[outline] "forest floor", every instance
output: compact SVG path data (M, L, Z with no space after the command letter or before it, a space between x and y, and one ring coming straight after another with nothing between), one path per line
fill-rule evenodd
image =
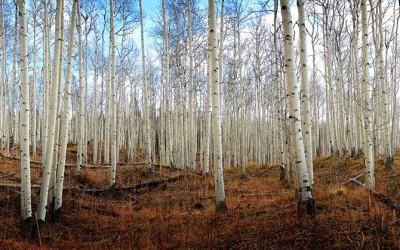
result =
M228 211L219 213L215 212L213 179L180 170L162 169L164 177L160 177L158 173L149 173L144 165L122 166L117 167L117 188L130 187L136 184L166 179L173 176L180 177L176 182L162 183L156 187L137 189L121 189L114 192L83 192L107 187L110 168L84 168L80 181L75 176L74 166L66 169L65 186L80 188L64 190L63 212L59 222L47 222L40 232L40 239L26 240L20 235L20 196L16 187L0 187L0 249L208 249L306 249L359 248L376 249L400 247L400 213L393 203L400 204L400 155L397 155L392 171L385 171L383 160L376 159L376 191L372 193L353 183L340 184L364 172L363 158L350 159L346 157L336 158L315 158L315 186L316 218L305 215L298 217L293 184L279 181L279 167L249 164L246 177L242 177L240 169L236 168L225 171L225 183ZM20 180L20 164L18 160L0 157L0 183L18 184ZM40 184L41 165L32 163L32 183ZM37 208L39 188L32 188L33 211ZM364 175L357 180L364 182Z

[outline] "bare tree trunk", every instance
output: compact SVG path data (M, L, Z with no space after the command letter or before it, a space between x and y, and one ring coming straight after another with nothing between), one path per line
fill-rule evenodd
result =
M218 66L218 61L216 39L216 21L215 4L215 0L209 0L208 3L209 27L210 46L211 62L211 72L212 90L213 94L212 97L212 103L213 107L212 111L213 129L214 151L214 172L216 203L216 207L218 211L227 210L227 206L225 198L224 181L223 177L222 156L222 144L221 123L221 119L219 95Z
M281 0L281 11L283 24L284 38L284 51L285 57L286 77L290 127L292 150L293 157L296 165L296 180L298 184L298 190L296 190L298 202L301 204L305 203L309 215L315 215L314 202L312 195L307 167L304 147L302 135L300 105L300 87L296 79L296 69L294 61L293 42L292 15L291 17L290 5L288 0Z
M37 152L36 135L36 83L37 73L36 69L37 63L37 58L36 37L36 22L37 12L36 1L34 1L33 12L34 12L33 21L33 71L32 92L31 108L32 112L31 130L31 134L32 152L35 157Z
M2 10L1 8L2 26L2 53L3 57L2 58L1 82L0 103L1 114L0 122L0 126L1 146L0 144L1 150L4 150L6 137L6 123L7 119L6 98L5 99L6 93L6 74L7 64L6 47L5 25L5 23L4 0L2 0Z
M362 53L363 77L364 111L364 145L365 163L367 175L367 186L373 190L375 186L374 169L374 146L372 136L372 104L371 106L372 98L372 91L369 77L368 44L368 26L367 7L366 0L361 0L362 20Z
M285 179L286 169L285 159L284 144L284 138L283 134L284 129L282 120L281 107L281 92L280 90L281 86L279 78L279 68L278 51L277 36L278 38L277 22L278 0L274 0L274 44L275 76L276 98L276 103L278 126L277 130L278 144L278 148L280 156L280 179L281 181ZM290 183L290 175L288 172L287 177Z
M29 107L29 92L28 69L28 44L26 14L25 0L18 0L20 31L20 63L21 77L20 81L21 85L21 96L20 119L20 137L21 145L20 149L21 155L21 209L22 225L23 231L29 235L33 232L33 224L31 204L31 183L30 170L29 133L29 114L30 116Z
M187 1L188 9L188 19L189 25L188 29L189 43L189 116L189 120L188 124L189 128L189 136L190 140L188 141L189 151L189 167L194 170L196 169L196 158L195 143L194 122L193 97L193 61L192 36L192 26L191 1L189 0Z
M93 89L94 87L93 108L92 116L93 122L93 129L94 133L93 140L93 163L96 164L98 163L98 99L98 89L97 91L98 82L97 84L98 78L99 61L98 52L98 43L99 39L97 35L97 30L95 30L96 34L95 39L96 39L95 52L95 63L94 84Z
M144 95L144 100L145 120L145 130L147 149L147 165L149 169L152 168L151 149L150 125L150 121L148 97L146 69L145 51L144 48L144 32L143 21L142 4L142 0L139 0L140 8L140 12L141 34L141 44L142 58L143 86L144 90L143 97Z
M57 109L58 81L58 75L60 72L59 66L61 41L61 23L63 20L62 14L63 12L63 0L57 0L56 19L56 36L55 34L56 42L54 48L54 69L53 67L51 102L49 113L49 119L48 136L45 161L43 163L43 175L40 193L40 197L38 211L39 223L44 223L45 220L49 189L51 170L53 159L54 149L56 122L57 113Z
M74 0L73 5L71 16L71 21L69 30L68 43L68 59L65 80L64 108L64 112L61 120L60 149L59 163L57 173L54 210L53 212L57 221L60 218L62 206L62 197L63 191L64 175L66 156L68 140L68 135L69 119L71 112L71 99L70 101L71 89L72 63L74 46L74 36L76 21L76 11L79 4L79 0Z
M117 147L117 127L116 120L117 116L116 107L117 109L116 100L115 74L115 42L114 19L114 4L113 0L110 0L110 29L111 63L111 76L110 80L112 99L111 103L112 107L111 128L112 133L111 150L111 170L110 183L110 187L113 188L115 184L116 175Z
M165 56L164 54L165 60L164 66L165 68L165 101L166 123L166 159L171 169L174 165L172 154L173 148L173 139L171 133L171 115L170 102L169 95L170 97L169 89L170 71L169 40L169 36L167 26L166 14L165 5L165 0L162 1L163 14L163 18L164 46L165 46L164 50Z
M302 110L302 116L303 120L302 127L304 143L307 169L308 176L310 185L312 190L314 184L313 175L312 134L311 123L310 110L309 97L308 74L307 49L307 38L306 40L307 33L305 23L304 4L304 0L297 0L298 13L299 17L299 23L300 45L300 55L301 77L301 90L302 94L301 98Z
M79 99L78 124L78 130L77 155L76 172L78 176L80 176L81 170L81 165L84 158L83 148L84 146L84 131L85 133L84 126L84 96L83 73L82 50L82 39L81 22L81 18L80 5L78 5L77 14L77 22L78 44L78 53L79 75L79 90L78 95Z

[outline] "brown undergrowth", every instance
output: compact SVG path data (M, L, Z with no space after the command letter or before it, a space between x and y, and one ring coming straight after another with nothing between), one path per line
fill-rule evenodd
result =
M398 248L400 243L399 212L391 210L387 205L369 195L368 191L351 183L341 186L339 184L363 172L364 168L362 158L352 159L342 158L315 158L315 195L317 216L312 219L305 216L298 218L294 198L293 184L279 181L279 166L252 166L248 168L246 177L242 177L240 169L235 168L225 171L226 194L229 211L216 214L213 201L213 179L189 173L186 178L150 189L118 191L114 196L106 192L95 195L72 189L65 192L62 219L56 223L48 222L41 231L41 238L44 249L206 249L214 248L223 249L284 249L367 248L371 249ZM26 241L20 236L19 225L19 195L16 189L0 187L0 249L40 249L39 241ZM145 166L120 166L117 171L117 186L123 187L179 175L184 172L179 170L173 171L163 169L163 178L156 173L149 173ZM387 196L400 205L400 160L397 156L393 170L387 172L377 158L376 174L377 186L376 191ZM75 179L74 168L69 167L66 172L66 186L79 185L83 188L107 188L109 169L83 169L81 180ZM0 158L0 177L1 183L19 183L19 161ZM40 167L32 167L32 181L40 183ZM33 190L33 209L36 210L38 188ZM10 177L6 173L16 173Z

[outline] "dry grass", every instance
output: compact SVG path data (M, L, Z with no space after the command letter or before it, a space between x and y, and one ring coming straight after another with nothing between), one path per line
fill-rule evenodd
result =
M370 196L367 191L350 183L343 187L338 184L364 171L361 159L350 159L343 157L338 159L334 158L319 158L315 160L316 183L315 194L317 216L313 219L306 217L298 218L294 198L293 186L285 182L279 182L279 166L263 166L254 165L248 168L248 175L243 179L240 169L232 169L225 172L226 193L229 210L224 213L215 213L213 198L213 181L197 175L189 174L186 179L152 189L137 191L119 191L114 198L108 192L97 196L73 190L66 192L62 217L60 223L47 223L41 233L44 249L178 249L182 248L203 249L209 248L230 249L250 249L261 248L284 249L359 248L377 249L386 248L398 248L400 243L398 212L391 210L384 204ZM12 188L0 188L0 245L2 249L39 249L38 241L26 241L19 236L19 196ZM377 191L388 196L399 204L400 200L400 169L398 165L400 159L396 158L397 163L391 172L385 171L383 166L376 164ZM74 169L67 169L66 185L78 184L93 188L107 187L110 169L85 169L80 180L74 178ZM160 179L159 175L147 173L145 166L133 167L118 167L117 185L122 187ZM0 173L17 172L15 179L1 178L1 182L19 182L19 162L0 157ZM40 168L32 168L33 181L40 181ZM164 170L164 176L175 176L181 173ZM37 201L38 190L35 190L33 200Z

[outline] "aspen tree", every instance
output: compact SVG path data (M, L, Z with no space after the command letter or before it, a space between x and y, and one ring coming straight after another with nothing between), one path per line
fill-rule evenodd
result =
M278 48L277 41L278 37L277 22L278 0L274 0L274 52L275 74L275 85L277 92L276 99L277 97L276 105L277 111L278 127L277 131L278 143L278 148L280 156L280 179L281 181L285 179L286 168L285 159L284 145L283 141L284 141L282 132L284 128L282 125L281 104L281 95L279 77L279 73ZM290 177L289 172L287 176L290 182Z
M334 114L335 116L334 109L333 87L332 80L332 75L331 44L330 46L331 41L328 16L329 15L328 11L329 1L323 8L323 21L324 31L323 35L325 47L324 45L324 60L326 72L326 117L329 134L329 149L331 154L338 156L336 141L335 130L335 121Z
M313 152L313 156L319 156L320 154L320 144L318 139L319 137L318 121L318 117L317 112L319 108L317 104L317 80L316 57L316 39L317 41L319 35L318 30L316 26L317 21L315 17L316 13L315 6L314 4L313 9L312 28L310 33L309 34L311 38L312 52L312 74L313 94L312 92L313 102L312 104L313 108L313 117L312 121L313 123L312 130L313 140L312 138Z
M240 25L240 13L237 13L237 30L234 32L237 32L238 40L238 51L239 75L240 97L240 121L241 125L240 132L240 149L241 165L242 175L246 175L247 153L247 149L245 146L246 135L245 137L246 131L245 111L244 92L244 85L242 69L243 65L242 56L241 32L240 31L241 26Z
M225 198L224 181L223 175L222 158L222 145L221 122L220 104L219 97L220 97L219 93L218 66L218 61L216 39L216 13L215 0L208 0L208 9L209 21L208 25L209 31L209 40L211 72L212 92L212 114L213 130L214 152L214 170L215 192L216 205L217 211L227 210L227 206Z
M68 56L67 66L65 80L64 108L64 112L61 121L60 148L59 165L58 165L56 185L55 198L54 211L55 219L58 220L61 214L64 176L66 156L68 140L68 136L69 118L71 114L71 97L71 87L72 65L74 46L74 36L76 21L76 11L79 4L79 0L74 0L73 3L71 17L71 21L69 29L68 40L68 46L67 50Z
M191 1L189 0L187 1L188 13L188 20L189 24L188 28L189 44L189 124L188 122L189 128L189 136L190 140L188 141L189 151L189 167L194 170L196 169L196 161L195 138L194 127L194 123L193 96L193 64L192 33L192 26Z
M209 41L209 49L207 57L207 90L206 96L205 115L205 129L204 156L204 176L208 176L209 172L210 158L210 147L211 127L211 118L212 110L211 89L211 68L211 63L210 52L209 52L211 49L210 45L211 43Z
M142 4L142 0L139 0L140 12L141 35L141 43L142 61L143 87L144 93L143 91L144 101L144 112L145 120L144 118L145 128L145 132L147 148L147 165L149 169L152 168L151 151L151 147L150 126L150 121L148 97L147 83L145 54L144 45L144 36L143 17Z
M358 58L359 58L358 53L358 37L359 33L358 28L359 24L358 5L356 5L356 2L349 1L352 15L352 28L353 26L352 35L352 58L351 63L354 69L353 71L354 77L353 76L355 88L354 93L355 91L355 101L359 104L356 107L356 116L358 117L355 121L355 143L352 155L362 152L363 145L361 146L363 138L362 131L363 124L362 105L361 87L359 75Z
M31 182L30 171L29 134L30 125L29 124L30 115L29 106L29 92L28 69L28 46L26 14L25 0L18 0L19 19L20 29L19 35L20 43L20 66L21 76L20 80L21 88L20 126L20 137L21 145L20 149L21 157L21 206L22 228L28 235L32 233L33 229L33 224L31 204Z
M110 63L109 61L107 65L108 69L105 75L104 73L105 63L104 46L105 42L104 36L105 32L105 24L104 27L102 35L102 52L103 50L102 63L103 67L102 78L103 83L106 83L106 101L104 117L104 125L103 129L104 133L104 164L109 164L110 146L110 114L112 109L111 98L111 91L109 82L110 76ZM109 47L108 51L109 55L109 59L111 54L110 44ZM104 23L106 19L106 13L104 16Z
M37 55L36 36L36 32L37 28L36 21L37 12L36 1L34 1L33 6L33 13L34 11L33 18L33 67L33 73L32 90L31 111L32 109L31 134L32 152L35 157L37 152L36 135L36 92L37 70L36 71L37 64ZM0 104L1 106L1 101Z
M220 21L220 32L219 51L219 74L218 79L219 77L220 98L221 114L222 116L222 110L223 104L222 106L223 100L222 94L223 80L223 59L224 39L224 18L225 4L225 0L221 0L221 4Z
M50 211L54 210L55 194L56 182L58 165L57 167L58 160L58 156L60 124L61 103L62 93L62 73L63 57L64 35L64 23L62 20L61 24L60 37L61 46L59 47L60 51L59 62L58 60L60 74L58 74L57 81L57 86L58 84L57 90L56 117L55 134L53 155L51 172L49 192L49 202L48 206ZM62 8L61 16L62 18L64 14L64 10ZM62 0L62 5L64 5L64 0Z
M46 157L43 163L43 175L41 187L40 192L40 196L38 210L38 219L40 224L44 223L46 214L46 210L48 198L50 180L51 170L53 160L55 136L57 109L57 104L58 84L58 74L60 73L59 64L60 55L61 39L61 22L63 21L63 17L61 16L63 7L63 0L57 0L56 15L56 32L55 36L56 40L54 48L54 61L52 75L52 84L51 103L49 113L49 119L48 136L46 153Z
M49 114L49 109L51 86L51 80L50 55L49 40L50 40L48 19L48 15L47 0L43 0L44 18L43 22L44 24L43 32L44 60L43 65L44 63L44 80L43 103L43 127L41 140L42 152L42 161L45 161L47 145L48 134L49 118L48 120Z
M394 161L394 158L390 141L390 132L389 111L388 90L386 76L386 70L385 63L383 59L383 38L384 40L382 25L383 20L382 11L382 0L379 0L378 3L378 18L377 16L379 35L380 39L379 40L379 66L380 70L379 74L382 87L383 105L383 120L384 132L383 130L384 136L384 145L386 157L385 168L387 169L391 169Z
M165 80L165 96L166 128L166 158L170 168L173 168L174 163L173 162L172 152L173 150L173 139L171 135L171 120L170 101L169 97L170 95L169 91L170 73L170 67L169 44L169 36L167 26L166 14L165 5L165 0L162 0L163 18L163 35L165 47L164 50L165 56L164 54Z
M294 161L296 165L296 178L298 190L296 190L298 202L301 206L304 202L309 215L315 215L314 202L312 195L306 161L305 157L305 153L302 135L300 105L300 87L296 79L296 69L294 61L293 42L292 16L291 15L289 0L281 0L281 9L284 37L285 76L287 83L288 109L289 113L292 150Z
M78 133L77 152L76 174L80 177L81 169L81 165L84 157L83 148L85 143L84 140L84 131L85 133L84 126L84 96L83 73L82 50L82 39L81 22L81 18L80 3L77 8L77 22L78 44L78 54L79 76L79 89L78 96L79 100L78 107L79 107L78 114L78 120L77 133Z
M114 4L113 0L110 0L110 35L111 57L111 74L110 83L112 99L111 102L112 107L111 128L112 133L111 150L111 170L110 183L110 187L114 188L116 175L117 153L117 127L116 120L117 116L116 111L117 106L116 103L115 75L115 46L116 48L115 42L114 19Z
M313 188L314 182L313 178L312 143L312 138L310 110L309 97L308 74L307 49L307 42L306 35L307 37L305 22L304 4L304 0L297 0L298 13L299 17L299 23L300 45L300 57L301 79L301 102L302 118L303 122L302 125L303 137L305 152L306 161L308 176L311 188Z
M391 141L391 145L392 149L395 149L396 143L396 131L397 127L396 123L397 113L397 99L398 85L397 81L394 81L392 95L392 122ZM396 21L395 30L395 37L397 38L398 32L399 22L400 16L399 14ZM395 39L394 42L394 54L397 55L398 53L398 39ZM397 67L394 67L393 72L393 78L397 77ZM394 65L397 65L397 61L398 59L396 55L394 58ZM396 8L394 8L394 15L392 16L395 16L396 10Z
M5 17L4 6L4 0L2 0L1 5L1 29L2 51L2 55L1 78L0 102L0 112L1 110L0 116L1 114L0 121L0 128L1 144L0 146L1 150L4 150L5 144L5 127L7 113L6 106L6 97L5 99L6 93L5 89L6 87L6 71L7 65L6 46L5 25L5 20L4 22Z
M88 32L87 27L87 21L89 17L87 13L84 17L83 15L84 22L85 42L85 67L84 65L85 71L85 94L83 102L84 111L83 114L84 128L83 145L82 143L83 151L83 161L84 163L88 163L88 155L87 151L89 138L89 131L88 127L91 120L89 116L88 97L88 37L90 30Z
M372 109L371 105L372 99L372 91L369 77L368 42L368 24L367 7L366 0L361 0L362 27L362 55L363 75L362 79L363 85L364 126L364 145L365 163L367 175L367 186L373 190L375 186L374 167L374 148L372 136Z
M17 128L17 119L15 111L16 106L17 96L16 92L18 84L11 84L10 87L9 101L9 105L11 108L9 110L10 114L9 121L9 130L11 134L8 138L9 143L7 148L12 149L17 142L16 132ZM12 76L12 78L11 82L16 83L17 83L17 44L18 38L17 34L18 28L18 7L19 6L15 5L15 16L13 50Z
M93 89L94 87L93 108L92 116L93 120L93 128L94 132L93 141L93 163L96 164L98 163L98 99L98 89L97 91L98 85L98 72L99 66L98 68L99 63L98 50L98 45L99 39L97 35L97 31L95 27L95 34L96 32L95 40L96 38L95 53L95 66L94 71L95 69L94 78L94 83ZM96 28L96 24L95 22L95 26Z

